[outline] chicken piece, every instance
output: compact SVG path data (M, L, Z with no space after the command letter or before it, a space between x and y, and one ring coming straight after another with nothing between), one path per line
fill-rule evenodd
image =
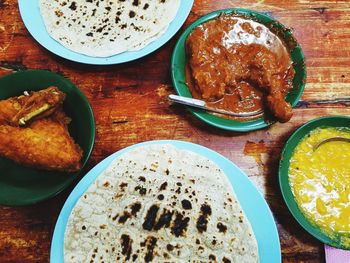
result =
M290 81L295 73L291 64L287 69L286 66L281 64L275 54L267 51L263 52L264 48L262 45L260 48L262 51L257 53L251 60L249 67L249 75L246 80L249 82L253 82L257 87L266 93L266 97L267 107L278 120L278 121L283 123L289 121L294 113L290 104L285 101L285 97L291 85Z
M52 86L40 91L30 93L30 94L17 97L13 97L6 100L0 100L0 124L7 124L13 126L23 126L34 120L46 117L53 113L62 104L65 98L65 94L63 92L59 91L57 87Z
M20 164L34 167L45 170L52 170L70 172L81 170L82 151L69 134L68 127L70 120L62 110L62 104L65 98L65 94L60 91L55 87L49 87L49 88L18 97L14 97L0 101L0 156L11 159Z
M49 117L33 121L28 127L18 127L7 125L0 125L0 156L11 159L20 164L46 170L50 170L70 172L74 172L81 169L80 161L82 157L82 151L69 135L68 128L69 118L60 110L58 110Z
M293 114L293 110L291 104L285 101L284 97L282 96L278 96L268 95L267 98L267 105L269 109L274 115L278 120L279 122L283 123L288 122L291 118Z

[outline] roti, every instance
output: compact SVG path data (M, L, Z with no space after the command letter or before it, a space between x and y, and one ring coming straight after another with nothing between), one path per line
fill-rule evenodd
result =
M110 165L95 181L81 197L73 209L69 218L65 234L64 249L65 262L226 262L252 263L259 262L257 242L250 224L241 207L225 174L215 163L206 158L192 152L178 149L168 144L137 147L118 157Z
M105 57L112 56L127 51L133 51L141 49L162 35L176 16L178 10L180 5L180 0L129 0L125 1L119 0L39 0L40 11L47 31L51 37L67 48L75 52L94 57Z

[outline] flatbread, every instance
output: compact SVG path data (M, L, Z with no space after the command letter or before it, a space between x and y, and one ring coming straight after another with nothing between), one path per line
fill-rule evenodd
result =
M81 197L71 213L65 233L64 252L65 262L226 262L259 262L257 243L251 227L241 207L225 174L216 164L206 158L192 152L178 149L173 146L165 144L141 146L130 151L115 159L112 163L96 180Z
M50 36L64 46L72 51L94 57L105 57L112 56L127 51L133 51L141 49L162 35L166 30L175 17L180 5L180 0L39 0L40 11L47 30Z

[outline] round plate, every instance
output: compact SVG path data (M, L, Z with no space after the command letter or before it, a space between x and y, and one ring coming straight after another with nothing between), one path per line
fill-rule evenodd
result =
M321 231L319 227L318 227L313 224L307 219L299 208L292 192L289 182L288 171L289 170L290 158L292 157L294 150L301 140L314 129L322 127L346 127L350 128L350 118L343 116L326 116L328 117L323 117L312 120L302 126L294 132L287 142L283 150L282 155L279 166L279 182L281 191L286 204L293 216L304 229L320 241L329 245L340 248L345 249L350 249L350 247L342 247L340 244L340 236L338 236L331 238Z
M62 92L66 93L66 98L63 105L65 112L72 120L69 126L69 131L75 142L79 144L83 151L82 166L87 162L93 147L95 135L95 124L92 110L86 98L79 89L68 80L59 75L46 71L35 70L31 71L23 71L8 75L0 79L0 99L6 99L10 97L22 95L24 91L38 91L52 85L58 87ZM51 197L57 194L69 186L72 182L80 173L68 173L38 170L19 165L6 158L0 158L0 197L0 204L13 206L33 204Z
M233 163L221 155L205 147L186 142L170 140L161 140L142 143L131 146L117 152L105 159L92 169L78 184L68 198L62 209L56 224L51 245L51 250L50 259L51 263L62 263L64 258L64 235L69 216L77 201L94 181L108 166L115 158L127 152L136 147L152 144L163 144L168 143L178 148L191 151L201 155L215 162L225 173L228 177L235 191L237 197L252 226L253 230L258 242L260 263L277 263L281 262L281 254L278 234L272 214L266 202L261 194L255 187L244 173Z
M179 39L173 52L171 66L172 81L177 93L182 96L188 97L192 97L188 87L185 72L185 66L187 62L185 46L185 41L193 29L199 25L216 18L222 13L242 15L253 20L265 25L265 26L274 28L281 32L281 36L285 41L290 52L296 74L293 80L293 87L288 94L286 99L293 107L296 105L300 98L304 89L306 78L306 68L304 62L304 55L300 46L292 35L291 30L286 28L282 24L270 17L261 13L249 10L241 9L225 9L210 13L198 19L186 29ZM216 116L202 110L191 108L189 106L188 110L200 119L209 124L219 128L234 131L245 132L265 128L273 122L268 122L262 118L256 120L240 122L240 121L231 120Z
M66 59L81 63L97 65L106 65L117 64L132 61L147 55L161 47L178 31L185 21L192 7L194 0L182 0L176 17L171 23L165 33L159 37L156 41L152 42L141 50L137 51L126 52L109 57L102 58L100 57L92 57L74 52L66 48L52 38L50 36L46 30L46 28L40 13L38 0L18 0L20 13L26 27L32 36L45 48L53 53Z

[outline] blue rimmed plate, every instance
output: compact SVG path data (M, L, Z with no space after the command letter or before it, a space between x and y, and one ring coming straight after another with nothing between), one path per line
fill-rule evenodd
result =
M259 191L255 187L245 174L233 163L221 155L205 147L191 143L181 141L169 140L161 140L157 141L152 141L138 144L128 147L113 154L105 159L92 169L78 184L68 198L62 209L56 224L52 240L50 257L51 263L62 263L64 258L64 235L69 216L77 201L100 174L105 170L112 160L136 147L152 144L163 144L168 143L180 149L183 149L197 153L215 162L225 173L228 177L235 191L237 197L252 226L253 230L258 242L260 263L277 263L281 262L281 255L279 239L277 229L271 212L265 200Z
M173 37L183 24L189 14L193 4L194 0L181 0L180 7L176 16L169 26L165 33L162 35L155 41L138 51L126 52L109 57L104 58L98 57L92 57L74 52L66 48L52 38L50 36L46 30L43 20L40 13L38 0L18 0L20 13L26 27L32 36L45 48L55 54L66 59L81 63L97 65L105 65L118 64L135 60L151 53L162 46Z

